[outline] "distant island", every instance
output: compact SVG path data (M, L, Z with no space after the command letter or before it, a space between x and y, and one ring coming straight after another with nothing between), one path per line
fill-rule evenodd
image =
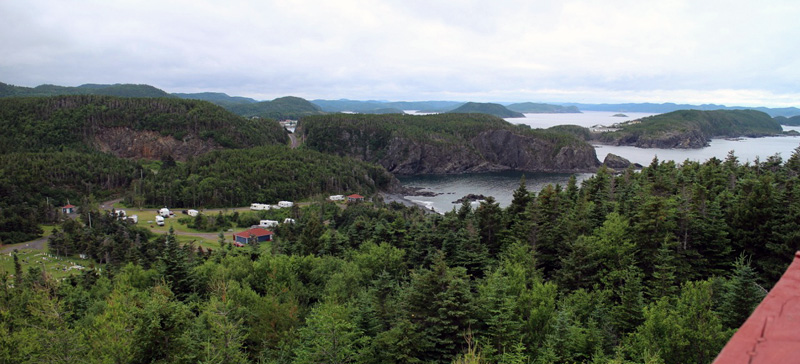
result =
M604 104L564 103L559 103L560 105L569 106L575 106L584 111L626 112L653 113L666 113L681 110L700 110L704 111L725 110L755 110L764 112L773 117L780 116L790 117L791 116L800 115L800 109L793 107L776 108L758 107L730 106L715 104L686 104L664 103L632 103Z
M644 148L701 148L707 146L711 138L720 137L760 137L780 134L782 129L778 122L765 113L753 110L716 110L712 111L690 110L681 110L668 113L656 115L614 125L618 130L602 133L597 136L598 141L615 145L629 145Z
M618 113L611 116L615 117L628 117L628 115L620 113Z
M775 117L775 119L779 124L789 126L800 126L800 115L796 115L796 116L789 117L779 116Z
M453 110L446 112L449 113L479 113L491 115L503 118L525 118L524 114L519 112L510 110L502 105L494 103L483 103L469 102Z
M566 106L549 104L541 103L526 102L522 103L516 103L505 106L510 110L522 113L581 113L577 106Z

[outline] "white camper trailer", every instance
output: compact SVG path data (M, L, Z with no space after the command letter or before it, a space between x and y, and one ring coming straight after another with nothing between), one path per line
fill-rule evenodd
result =
M293 202L287 201L279 201L278 204L281 208L286 208L291 207L293 206Z
M342 201L345 199L344 195L331 195L330 197L329 195L329 200L332 201Z
M283 222L285 224L293 224L295 223L295 219L290 218L286 218Z
M278 221L274 220L260 220L259 226L262 227L269 228L274 227L278 225Z
M165 207L159 210L159 215L163 217L163 218L167 218L169 217L171 212L170 211L169 209Z
M199 213L198 211L193 209L189 209L188 211L187 209L187 214L192 217L196 217Z
M155 218L156 224L159 226L164 226L165 224L164 220L165 221L163 216L159 215L158 214Z
M138 222L138 215L132 215L127 218L127 220L132 222L133 224L137 224Z
M257 211L260 210L268 210L270 209L270 205L266 204L254 203L252 203L250 209L251 210Z

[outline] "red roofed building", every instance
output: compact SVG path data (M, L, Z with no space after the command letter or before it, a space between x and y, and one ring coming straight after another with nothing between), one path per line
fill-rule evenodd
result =
M262 228L252 228L233 235L234 240L233 244L240 247L248 244L251 237L258 242L271 241L273 236L273 232Z
M362 196L358 194L353 194L348 196L347 197L347 201L350 202L357 202L364 201L364 196Z
M75 212L75 208L77 207L71 204L68 204L62 207L62 212L65 214L71 214Z
M750 316L733 336L715 359L714 364L733 364L800 363L800 252L796 252L793 261L785 273Z

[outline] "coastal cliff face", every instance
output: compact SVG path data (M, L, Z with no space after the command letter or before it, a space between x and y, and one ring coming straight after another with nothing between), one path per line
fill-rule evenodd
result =
M554 143L528 136L515 134L507 130L492 130L483 132L471 139L469 144L425 143L399 137L391 138L383 151L353 150L348 154L357 158L369 160L373 157L379 156L375 161L394 174L404 175L425 174L450 174L516 170L538 172L571 172L594 171L599 165L594 148L588 145L582 146L566 146L559 148ZM346 139L351 135L342 135Z
M502 119L484 114L459 114L453 113L421 116L403 115L357 115L345 114L308 117L300 121L307 147L321 152L350 157L378 164L395 174L403 175L426 174L455 174L513 170L535 172L576 172L593 171L600 166L594 148L583 140L568 133L526 128L513 125Z
M472 143L483 158L495 164L500 165L507 169L548 172L565 172L592 171L600 165L593 147L587 144L577 145L571 145L559 147L556 143L546 140L530 136L516 134L508 130L491 130L482 133L473 139Z
M695 149L702 148L709 145L710 137L708 137L698 130L688 130L686 131L674 131L662 133L655 135L626 135L610 142L609 144L618 145L624 145L633 146L641 148L657 148L668 149L672 148L691 149Z
M167 156L172 156L175 160L185 161L188 157L200 155L222 147L212 141L187 136L182 141L170 136L164 136L157 132L150 131L134 130L127 128L106 128L97 132L94 136L93 144L99 150L123 158L144 159L160 159Z

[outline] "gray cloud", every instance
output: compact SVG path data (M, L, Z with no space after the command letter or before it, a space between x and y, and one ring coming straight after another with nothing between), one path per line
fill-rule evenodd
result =
M687 1L647 2L622 0L604 1L405 1L346 0L331 2L308 1L170 1L6 1L0 2L0 76L2 82L30 86L46 83L73 85L85 83L148 83L171 92L219 91L264 99L290 95L312 98L360 98L401 100L452 99L483 101L626 101L743 103L769 105L797 105L800 76L797 20L800 8L796 1L772 1L763 5L750 1Z

